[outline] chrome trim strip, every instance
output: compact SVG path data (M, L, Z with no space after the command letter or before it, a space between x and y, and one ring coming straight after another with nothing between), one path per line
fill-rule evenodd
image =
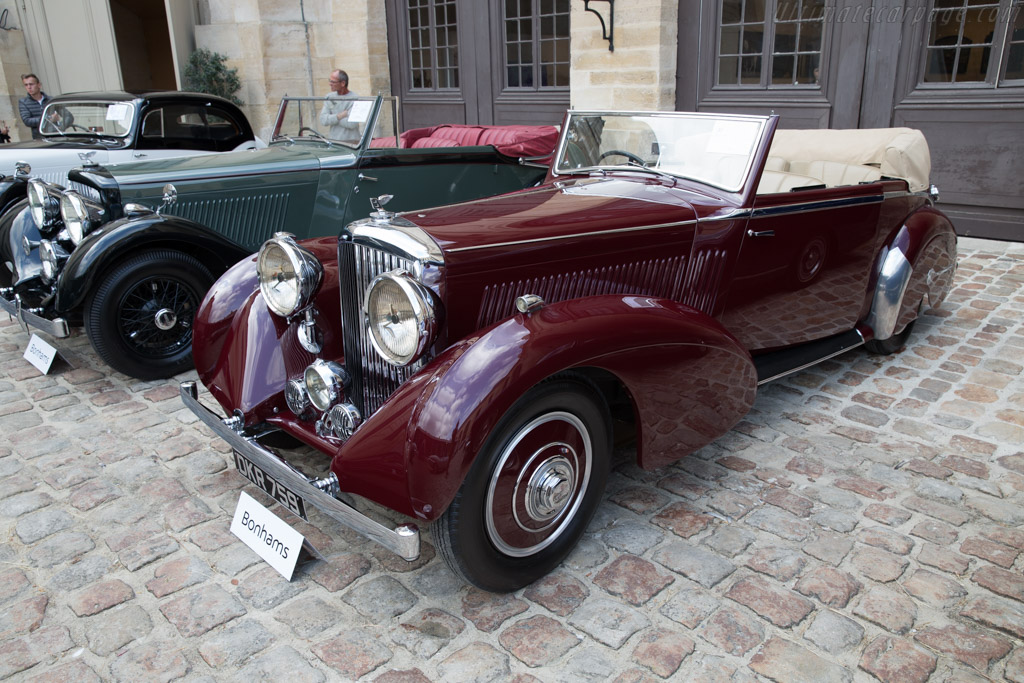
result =
M180 383L180 393L183 403L207 426L237 451L336 521L409 561L417 560L420 553L419 529L413 524L401 525L392 530L362 514L352 507L314 487L307 478L287 464L283 459L251 438L244 436L230 427L219 417L199 402L196 383L192 381Z
M462 247L452 249L448 252L453 253L485 249L538 243L583 237L607 235L682 226L700 223L698 219L685 221L607 230L538 238L523 240ZM721 220L716 218L704 220Z
M62 318L57 318L50 320L29 311L22 309L20 298L9 300L4 297L0 297L0 308L17 320L29 332L29 327L35 328L55 338L65 338L70 336L69 326L66 320Z
M184 171L160 177L163 182L196 182L229 180L235 178L239 178L299 173L310 173L319 171L321 167L308 167L310 168L286 169L276 170L270 173L265 170L242 173L207 175L209 176L193 176ZM154 181L154 174L136 175L117 176L115 180L121 188L139 185L152 185L161 181ZM190 159L194 157L183 157L183 159Z
M834 199L785 205L751 210L751 218L758 218L793 213L798 213L821 210L828 210L851 206L876 203L881 203L884 199L884 195L869 195L869 196Z
M844 348L817 359L777 374L771 377L757 381L757 387L761 385L803 370L816 365L822 362L846 353L851 350L861 346L866 342L859 330L854 330L860 338L860 342Z

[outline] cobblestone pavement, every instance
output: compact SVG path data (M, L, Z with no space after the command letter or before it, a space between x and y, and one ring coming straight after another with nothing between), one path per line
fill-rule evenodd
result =
M545 579L512 595L490 595L458 583L427 545L422 560L410 566L321 518L322 531L298 525L329 560L304 563L289 584L228 532L243 480L230 468L228 450L183 409L175 381L141 384L105 370L81 335L60 343L75 368L44 377L20 358L27 340L15 324L0 322L0 676L33 681L152 680L582 681L735 680L1024 681L1024 246L964 240L955 290L942 310L922 317L905 352L883 359L858 350L763 388L751 414L726 437L672 467L650 473L621 464L585 539L562 567Z

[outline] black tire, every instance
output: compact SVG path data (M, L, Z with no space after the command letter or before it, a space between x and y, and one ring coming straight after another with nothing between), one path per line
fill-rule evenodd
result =
M873 339L864 343L865 349L870 353L882 355L890 355L901 351L905 346L916 321L916 319L910 321L902 331L883 340Z
M603 400L589 385L574 379L556 379L539 384L520 398L498 422L473 464L455 499L435 524L434 541L443 560L455 572L480 589L509 593L546 575L572 551L600 503L610 470L611 448L610 414Z
M160 250L141 253L126 260L106 274L86 302L85 328L91 343L101 358L114 369L127 375L145 380L168 378L193 366L191 351L193 318L204 295L214 280L208 269L192 256L174 250Z

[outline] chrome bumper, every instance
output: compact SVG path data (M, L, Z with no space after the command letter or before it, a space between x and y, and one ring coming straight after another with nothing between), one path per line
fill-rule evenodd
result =
M0 308L20 322L28 333L30 327L35 328L55 338L65 338L69 336L69 327L66 320L62 318L58 318L51 320L42 317L37 314L23 308L19 295L15 295L14 299L10 300L0 295Z
M416 560L419 556L420 539L418 528L413 524L401 525L392 530L367 517L350 506L313 486L309 479L290 466L274 453L261 445L253 439L242 435L229 426L230 419L225 421L199 402L196 382L181 382L180 395L185 405L205 424L232 447L311 504L345 526L409 561Z

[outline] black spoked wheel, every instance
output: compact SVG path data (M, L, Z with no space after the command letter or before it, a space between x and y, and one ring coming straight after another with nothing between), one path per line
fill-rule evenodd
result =
M587 384L571 379L544 382L526 393L502 418L478 455L453 503L435 524L435 541L440 555L452 570L482 589L497 592L513 591L547 574L574 548L601 500L610 467L611 444L610 419L604 400Z
M127 375L147 380L169 377L191 367L192 324L195 313L212 280L210 273L198 260L181 252L162 250L140 254L119 265L103 278L86 305L86 330L92 344L103 360L115 369Z

